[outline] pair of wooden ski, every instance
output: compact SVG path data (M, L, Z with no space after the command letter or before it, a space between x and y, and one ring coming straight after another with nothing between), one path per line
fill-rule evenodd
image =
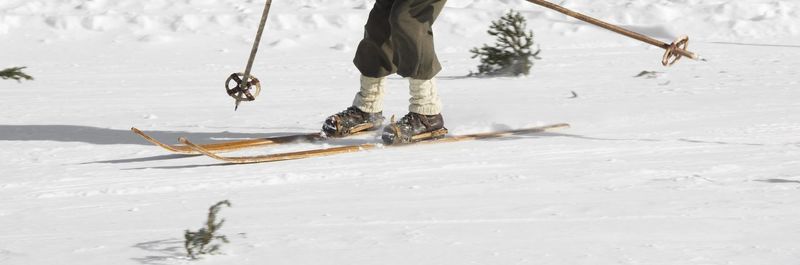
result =
M218 153L228 152L237 150L296 142L306 142L321 141L325 139L320 133L303 134L278 137L219 142L208 144L196 144L183 137L179 138L181 145L171 145L165 144L151 137L140 130L132 128L133 132L146 140L171 152L183 154L201 154L222 161L235 164L241 164L271 162L326 156L364 151L381 148L393 148L402 146L454 142L500 138L518 135L540 133L558 129L569 128L569 124L560 123L550 125L519 129L484 133L460 135L420 141L412 144L404 145L385 145L377 143L371 143L291 152L254 156L223 156Z
M325 139L320 133L309 133L305 134L300 134L276 137L229 141L221 141L213 143L197 145L198 147L211 152L228 152L251 148L296 142L309 141L317 141ZM187 145L174 145L166 144L148 135L137 128L133 127L132 132L140 136L147 141L170 152L179 154L198 155L202 153Z

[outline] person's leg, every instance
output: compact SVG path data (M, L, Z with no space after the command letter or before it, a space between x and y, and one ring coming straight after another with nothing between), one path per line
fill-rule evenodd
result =
M357 107L361 110L368 113L378 113L383 111L383 98L385 93L386 81L386 77L376 78L365 76L362 75L360 79L360 89L353 101L353 106Z
M414 79L426 80L431 79L442 69L435 52L432 26L445 4L446 0L395 0L388 20L391 27L391 42L394 52L393 62L397 67L397 73L402 76Z
M432 26L445 4L447 0L398 0L394 3L389 21L392 27L392 34L391 38L392 44L395 49L394 61L397 66L399 75L409 78L409 90L411 95L409 108L410 112L426 115L439 115L442 109L435 82L431 79L442 69L435 52Z
M389 19L396 1L406 1L404 0L377 0L370 13L364 29L364 36L358 45L355 57L353 61L355 65L364 77L381 78L387 76L398 71L393 62L394 54L394 48L391 41L392 31Z
M389 21L390 12L395 0L377 0L366 23L364 37L358 46L354 60L355 65L361 73L360 82L360 90L356 94L351 107L344 110L327 118L323 124L322 130L328 137L342 137L366 130L374 130L380 128L384 118L382 114L383 106L383 99L386 83L386 77L397 70L392 61L393 55L393 48L390 40L391 32Z
M358 46L354 60L354 63L361 73L360 84L360 90L355 96L353 103L354 106L367 113L377 113L383 111L383 99L386 83L386 77L396 71L395 67L392 60L394 53L392 45L390 40L391 36L391 28L389 19L395 0L378 0L373 7L368 18L365 28L364 37Z
M409 102L409 113L399 120L385 127L382 137L385 144L399 144L441 137L447 132L441 112L442 106L433 77L442 69L435 52L432 26L445 4L446 0L396 0L391 12L390 22L392 29L391 43L395 50L394 59L398 74L409 79L409 91L411 95Z
M409 92L411 96L409 100L409 112L425 115L440 115L442 108L442 103L438 95L438 92L435 81L432 79L425 80L413 78L409 80Z

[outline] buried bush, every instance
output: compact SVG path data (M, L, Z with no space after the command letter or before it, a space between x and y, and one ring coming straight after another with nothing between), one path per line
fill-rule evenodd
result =
M528 75L535 59L540 59L537 55L541 52L538 47L534 50L533 32L526 29L527 25L526 19L518 12L511 10L499 19L493 22L488 31L490 35L495 36L495 44L492 46L485 44L480 48L474 48L470 51L473 55L472 58L479 58L481 63L478 67L478 73L471 73L470 76L511 76Z
M210 254L215 254L219 252L222 243L229 243L229 241L225 235L218 234L218 232L222 227L225 221L223 218L218 222L216 221L217 215L223 206L231 207L229 200L224 200L210 207L206 222L204 227L195 232L186 229L184 236L185 238L185 248L189 257L193 259L197 259L199 255Z
M11 67L13 68L3 69L5 70L0 70L0 78L1 78L5 80L10 79L20 82L23 80L33 80L33 77L21 71L27 67Z

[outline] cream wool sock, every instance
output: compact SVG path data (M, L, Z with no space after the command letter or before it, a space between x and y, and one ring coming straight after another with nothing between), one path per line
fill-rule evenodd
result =
M369 77L362 75L360 79L361 86L359 91L356 95L353 104L361 110L368 113L375 113L383 111L383 98L385 93L386 81L387 77L377 78Z
M436 85L433 79L427 80L413 79L409 79L411 97L409 100L409 111L412 112L425 115L435 115L441 113L442 105L441 101L439 97Z

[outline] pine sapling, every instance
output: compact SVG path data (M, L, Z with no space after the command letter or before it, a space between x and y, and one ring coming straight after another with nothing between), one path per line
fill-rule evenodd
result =
M0 78L5 79L3 80L11 79L20 82L23 80L33 80L33 77L21 71L27 67L11 67L13 68L3 69L5 70L0 70Z
M223 243L229 243L229 241L225 235L218 235L217 233L226 220L222 219L218 222L216 221L218 212L221 210L222 206L226 206L231 207L231 203L227 200L224 200L217 203L209 208L208 218L204 227L195 232L186 230L184 235L185 239L185 248L189 257L193 259L197 259L199 255L208 254L217 254L221 246L222 245L213 243L214 242L219 241Z
M511 76L528 75L533 64L533 59L540 59L538 56L541 50L537 47L534 51L532 47L534 43L532 31L526 30L527 24L525 17L518 12L511 10L498 20L494 21L487 32L492 36L495 36L496 43L492 46L485 44L480 48L473 48L471 51L473 54L472 58L480 58L481 63L478 67L478 74L472 73L469 75L488 76Z

